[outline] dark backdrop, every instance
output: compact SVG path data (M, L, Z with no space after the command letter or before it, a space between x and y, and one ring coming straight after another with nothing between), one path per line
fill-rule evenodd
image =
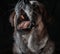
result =
M12 36L13 30L9 22L9 16L14 7L18 0L14 1L16 0L0 0L0 54L12 54L12 46L13 40ZM59 28L59 24L60 12L60 1L58 0L38 0L41 2L45 5L50 16L54 16L54 19L55 21L52 25L48 25L48 31L50 35L52 40L54 41L56 45L54 46L56 47L55 52L54 54L59 54L60 48L60 38L58 34L59 34L59 30L58 32Z

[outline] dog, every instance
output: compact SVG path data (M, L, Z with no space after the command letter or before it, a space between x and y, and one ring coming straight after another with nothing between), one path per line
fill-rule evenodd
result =
M46 22L49 17L46 10L44 5L36 0L21 0L19 1L18 1L16 5L14 10L10 16L9 20L11 24L14 28L13 39L14 37L13 50L13 54L53 54L55 47L54 42L51 40L50 40L46 25Z

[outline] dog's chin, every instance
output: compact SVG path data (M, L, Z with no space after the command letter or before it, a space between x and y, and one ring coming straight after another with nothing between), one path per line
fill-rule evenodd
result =
M29 34L32 29L30 28L25 28L27 29L22 29L18 30L17 28L17 30L20 34L24 35L25 34Z
M16 30L21 34L24 35L30 34L33 28L34 27L30 27L31 28L22 29L17 30L19 29Z

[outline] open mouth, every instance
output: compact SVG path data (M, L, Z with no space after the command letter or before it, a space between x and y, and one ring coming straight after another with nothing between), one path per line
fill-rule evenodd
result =
M18 22L17 29L17 30L22 31L20 30L26 31L30 31L31 29L31 22L27 16L26 14L24 14L20 15L20 19L19 17L17 24Z
M27 33L25 32L30 32L35 25L29 21L22 21L19 25L18 23L17 30L19 31L24 32Z
M25 21L21 22L20 24L18 24L17 28L18 30L22 29L26 29L29 28L30 22L31 21Z
M30 31L34 25L30 20L26 13L22 10L21 13L20 17L18 19L17 24L18 22L17 29L17 30L22 31L20 30L26 31Z

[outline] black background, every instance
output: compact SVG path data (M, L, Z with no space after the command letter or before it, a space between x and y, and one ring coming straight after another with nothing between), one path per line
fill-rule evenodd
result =
M13 38L12 37L13 30L9 22L9 16L14 7L18 0L15 1L15 0L0 0L0 54L12 54L12 43L13 43ZM59 0L41 0L41 2L45 5L50 16L54 16L54 20L56 21L52 25L48 25L48 31L50 35L52 40L55 42L55 47L56 47L55 52L54 54L60 54L59 51L60 51L60 38L58 34L59 34L60 2ZM40 0L39 0L40 1Z

